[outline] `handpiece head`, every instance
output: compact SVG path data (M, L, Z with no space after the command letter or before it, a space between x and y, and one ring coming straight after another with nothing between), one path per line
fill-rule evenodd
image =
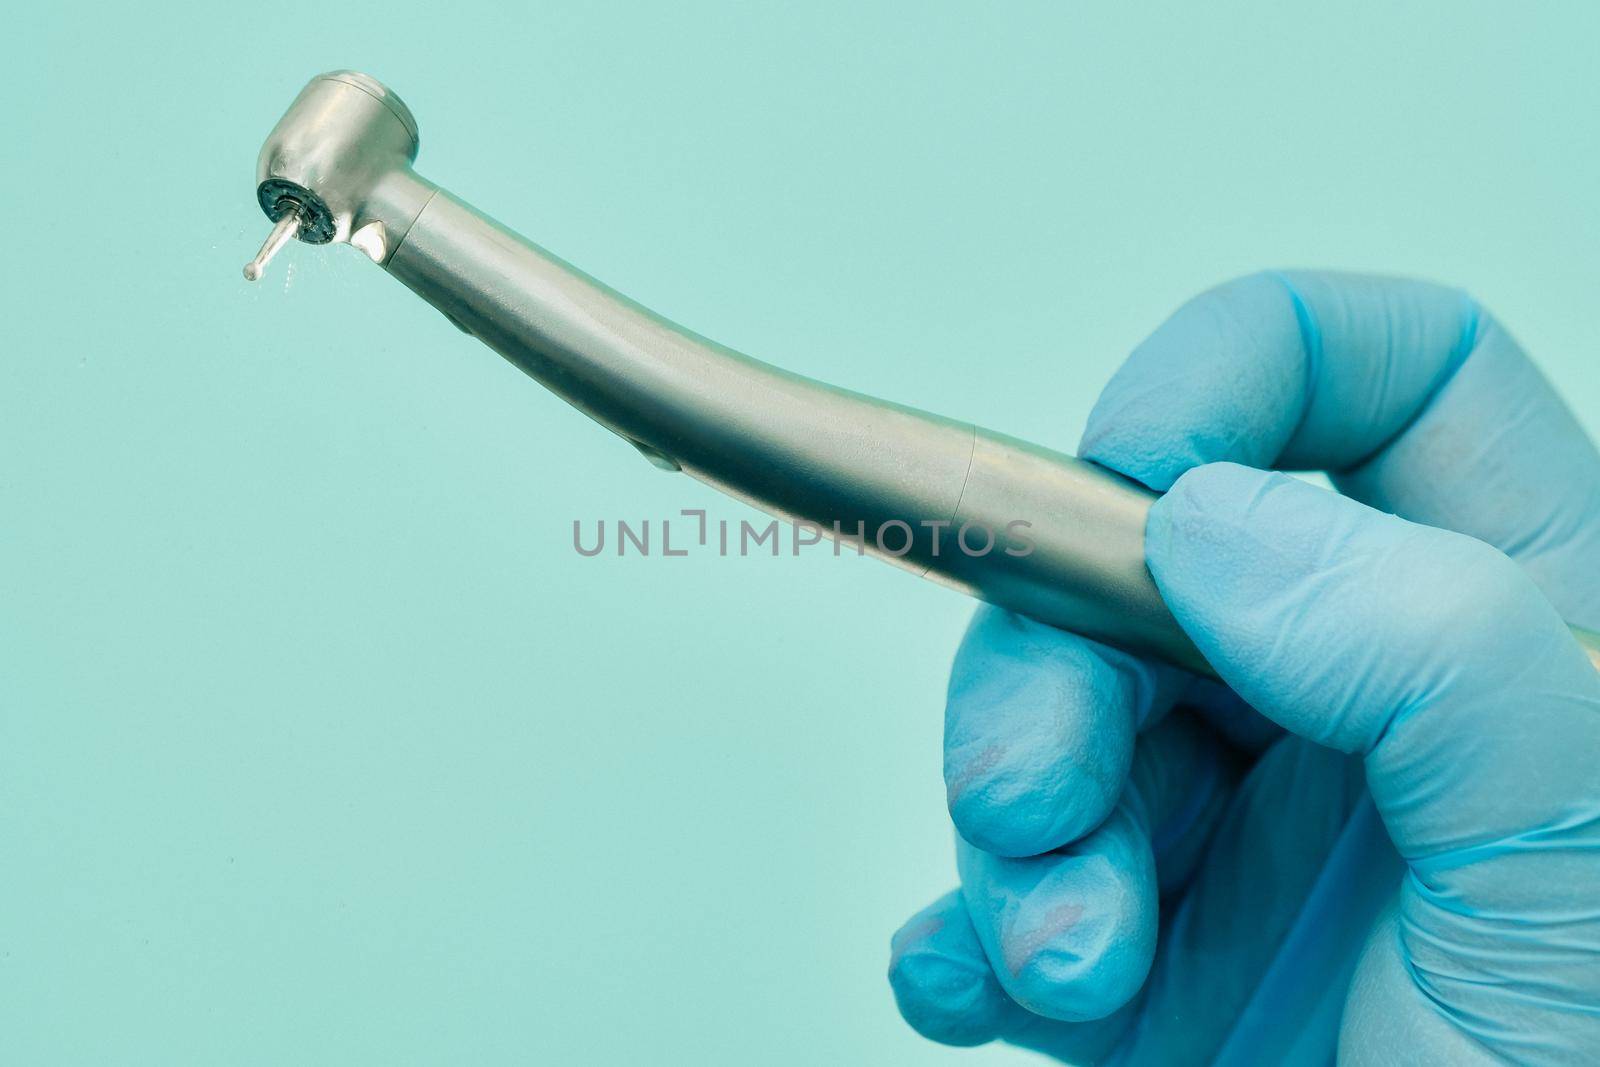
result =
M414 193L417 182L409 170L418 150L417 124L408 107L390 90L371 76L349 70L318 75L303 89L267 137L257 160L257 200L275 227L256 259L244 269L247 279L258 279L268 260L292 237L313 244L349 241L381 263L403 233L393 234L394 213L382 210Z

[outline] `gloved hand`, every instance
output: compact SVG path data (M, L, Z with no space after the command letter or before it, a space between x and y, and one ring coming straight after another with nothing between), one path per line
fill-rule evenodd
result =
M1562 623L1600 624L1600 457L1557 397L1501 327L1459 292L1414 282L1326 274L1252 275L1192 300L1133 353L1094 408L1080 454L1164 491L1147 524L1146 561L1169 607L1227 684L1226 689L991 608L980 610L955 661L946 714L945 771L961 884L894 935L890 978L902 1015L924 1036L958 1046L1000 1039L1080 1064L1296 1064L1357 1063L1600 1063L1600 678ZM1344 495L1257 468L1325 469Z

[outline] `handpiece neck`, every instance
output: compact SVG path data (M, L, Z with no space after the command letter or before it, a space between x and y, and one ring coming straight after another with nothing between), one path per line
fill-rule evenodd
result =
M385 264L389 272L471 334L597 421L631 441L658 465L680 468L770 512L823 525L874 529L886 521L947 520L953 516L972 451L972 427L837 389L751 359L668 322L484 216L443 190L431 191ZM923 570L934 547L932 537L922 536L904 561Z

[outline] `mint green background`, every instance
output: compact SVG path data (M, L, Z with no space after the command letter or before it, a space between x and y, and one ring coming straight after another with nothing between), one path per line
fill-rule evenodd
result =
M1098 386L1139 337L1194 290L1261 265L1329 266L1424 274L1468 286L1517 332L1591 425L1600 414L1594 309L1600 256L1594 5L1423 4L995 5L462 3L24 6L8 12L0 385L0 1062L22 1064L1002 1064L1027 1058L1001 1047L963 1054L926 1045L898 1021L883 974L890 931L954 879L938 764L943 675L969 608L959 597L865 560L578 559L569 545L572 519L658 516L697 506L736 520L749 514L685 479L662 474L458 332L348 248L292 247L256 288L238 274L267 228L252 194L256 148L303 81L323 68L364 68L397 87L421 120L422 172L668 316L737 347L817 376L1070 448Z

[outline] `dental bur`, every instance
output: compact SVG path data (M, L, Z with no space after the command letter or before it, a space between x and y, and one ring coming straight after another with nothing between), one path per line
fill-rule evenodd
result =
M268 263L290 240L298 235L300 222L300 212L286 202L281 215L277 220L263 245L253 260L245 265L243 272L246 280L255 281L261 278Z
M1209 675L1214 674L1165 606L1144 561L1144 527L1155 493L1094 464L972 426L806 379L723 347L663 320L479 213L412 170L419 144L416 121L399 97L368 75L344 70L313 78L268 136L257 161L258 201L274 228L244 276L256 281L287 241L350 243L447 317L583 412L628 441L657 467L679 470L782 519L813 524L826 532L895 529L896 556L866 537L865 549L911 571L1046 623ZM971 553L958 540L963 527L993 531L1025 529L1032 551ZM1574 629L1598 669L1600 636Z

